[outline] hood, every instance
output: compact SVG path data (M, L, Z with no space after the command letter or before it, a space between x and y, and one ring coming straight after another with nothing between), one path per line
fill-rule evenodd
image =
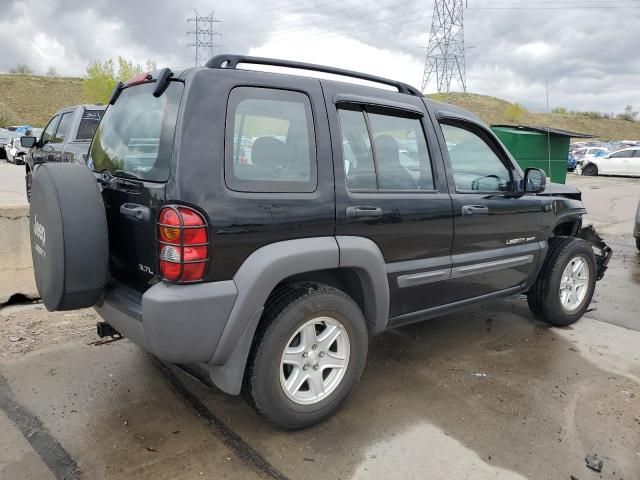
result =
M569 198L577 200L581 200L581 191L574 187L568 185L551 182L549 182L546 187L544 191L538 194L542 196L557 196Z

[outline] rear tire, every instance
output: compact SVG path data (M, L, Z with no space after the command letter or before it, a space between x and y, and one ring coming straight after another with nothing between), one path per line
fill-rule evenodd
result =
M590 245L582 239L571 237L556 237L549 240L549 250L543 266L534 284L528 293L528 304L533 314L540 319L555 326L566 326L574 323L582 317L589 305L594 294L597 272L597 266L595 256Z
M637 248L640 252L640 237L638 237L635 239Z
M598 174L598 167L593 164L589 164L583 168L582 171L582 175L587 176L597 176Z
M354 389L365 366L368 344L368 334L365 321L360 309L350 297L341 291L324 285L306 283L286 286L274 293L265 310L249 360L245 380L245 390L256 411L277 427L290 430L304 428L322 421L335 413Z

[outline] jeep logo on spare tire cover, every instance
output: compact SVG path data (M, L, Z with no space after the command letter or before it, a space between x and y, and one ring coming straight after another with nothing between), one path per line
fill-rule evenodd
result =
M46 162L37 168L33 177L30 211L30 227L31 247L36 285L44 304L48 310L68 310L89 307L95 304L102 293L108 274L108 236L104 205L94 175L83 165L71 163L50 164Z

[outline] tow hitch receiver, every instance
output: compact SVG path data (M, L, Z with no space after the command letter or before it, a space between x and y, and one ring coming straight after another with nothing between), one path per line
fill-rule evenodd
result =
M110 337L113 339L119 339L122 337L120 333L112 327L109 323L105 322L97 322L96 329L97 327L97 335L101 338Z
M578 237L588 242L592 247L596 256L597 266L597 279L598 281L602 279L608 267L608 264L614 251L609 247L595 230L592 225L588 225L580 230Z

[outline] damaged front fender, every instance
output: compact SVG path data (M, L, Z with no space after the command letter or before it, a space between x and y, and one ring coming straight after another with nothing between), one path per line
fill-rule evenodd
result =
M577 237L582 239L589 243L592 247L596 256L597 266L597 279L598 281L602 279L608 267L608 264L612 256L613 251L600 236L592 225L589 225L582 228L578 234Z

